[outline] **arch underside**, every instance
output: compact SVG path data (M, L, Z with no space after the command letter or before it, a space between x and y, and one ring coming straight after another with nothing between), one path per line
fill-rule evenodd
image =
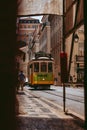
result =
M63 13L63 8L62 10L63 6L63 0L18 0L17 4L18 8L17 7L18 11L17 9L17 15L20 16L35 15L50 14L62 15Z

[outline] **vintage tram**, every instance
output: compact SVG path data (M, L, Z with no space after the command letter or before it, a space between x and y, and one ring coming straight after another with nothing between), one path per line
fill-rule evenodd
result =
M52 86L54 83L54 60L51 55L52 54L40 53L35 53L35 57L30 61L29 60L28 69L28 76L29 86L34 88L37 89L37 88L44 89L49 89L51 84Z

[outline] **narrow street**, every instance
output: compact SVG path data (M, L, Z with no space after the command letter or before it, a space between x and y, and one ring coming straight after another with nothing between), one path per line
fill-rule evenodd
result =
M75 116L77 113L77 116L83 119L84 119L84 92L83 88L76 88L70 87L66 87L65 90L65 96L66 94L65 99L66 109L67 111L71 111L71 113L74 113ZM40 97L41 99L42 97L48 100L52 103L54 103L60 105L63 110L63 87L57 86L57 87L53 85L52 87L51 85L51 89L47 90L42 90L44 91L38 90L36 90L36 91L30 88L28 88L28 91L32 91L30 92Z
M19 91L16 96L17 98L18 103L17 110L18 108L17 115L17 130L76 130L74 129L80 130L84 130L83 125L83 120L82 120L72 113L64 114L64 113L61 106L56 103L55 102L44 97L39 95L40 94L36 94L33 92L38 92L38 90L35 91L30 89L31 88L26 87L25 86L23 91L19 90ZM40 90L39 90L40 92L44 92Z

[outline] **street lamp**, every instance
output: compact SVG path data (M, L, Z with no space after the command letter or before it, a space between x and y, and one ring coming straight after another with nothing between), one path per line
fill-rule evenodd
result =
M78 42L79 38L80 37L76 34L75 33L74 38L75 42Z

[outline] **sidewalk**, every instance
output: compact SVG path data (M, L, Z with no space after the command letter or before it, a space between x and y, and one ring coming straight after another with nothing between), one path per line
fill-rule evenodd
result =
M61 109L56 110L58 111L53 111L53 109L44 102L41 102L39 99L39 97L34 97L36 96L31 95L31 93L28 95L25 90L23 92L21 91L16 95L17 99L17 104L16 108L17 114L17 130L86 130L83 127L83 121L80 119L79 119L73 115L71 114L65 115Z

